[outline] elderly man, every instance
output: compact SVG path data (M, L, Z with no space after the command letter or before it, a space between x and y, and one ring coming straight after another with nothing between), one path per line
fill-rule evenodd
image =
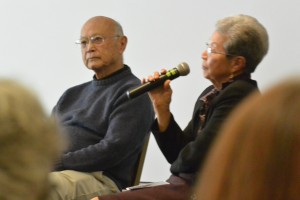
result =
M149 132L154 116L152 105L147 94L129 101L126 96L127 91L140 85L140 80L132 73L130 68L123 63L123 53L127 44L127 38L123 33L121 25L113 19L102 16L97 16L88 20L82 27L80 39L76 42L81 48L83 62L87 68L94 71L93 80L68 89L61 97L53 110L53 114L61 124L64 133L69 144L65 152L58 161L50 175L50 178L54 185L54 190L51 195L51 199L56 200L73 200L88 199L94 196L119 192L123 188L129 186L133 167L136 162L146 136Z

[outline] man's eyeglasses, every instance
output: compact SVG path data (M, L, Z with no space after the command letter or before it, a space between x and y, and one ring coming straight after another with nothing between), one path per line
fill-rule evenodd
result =
M226 52L221 52L213 50L211 46L211 44L207 43L206 44L206 50L208 55L213 54L220 54L228 56L232 56L233 57L238 55L229 54L225 53Z
M93 44L101 45L103 44L105 40L115 38L121 37L118 35L108 37L104 37L100 35L96 35L94 36L93 36L89 38L81 38L75 41L75 43L80 45L82 49L83 48L86 48L90 42Z

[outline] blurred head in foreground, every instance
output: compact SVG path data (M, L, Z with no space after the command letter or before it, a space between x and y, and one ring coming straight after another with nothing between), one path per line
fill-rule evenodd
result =
M58 132L58 128L53 120L48 117L42 108L41 104L33 93L15 81L2 79L0 82L0 199L18 200L25 199L31 200L46 199L49 188L48 179L48 173L52 166L53 162L59 154L61 145Z

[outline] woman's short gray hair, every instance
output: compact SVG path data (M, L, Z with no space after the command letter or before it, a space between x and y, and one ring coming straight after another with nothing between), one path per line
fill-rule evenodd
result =
M239 55L245 57L246 61L246 65L245 72L250 73L254 72L257 66L268 52L269 44L268 34L265 28L258 20L253 17L246 15L237 15L224 18L218 21L216 25L216 31L228 38L224 44L224 48L227 54L235 55Z

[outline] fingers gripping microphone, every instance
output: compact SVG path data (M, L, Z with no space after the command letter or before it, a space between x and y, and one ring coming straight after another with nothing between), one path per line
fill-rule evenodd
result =
M129 99L132 99L141 95L142 94L147 92L161 85L163 85L166 80L172 80L180 76L184 76L188 74L189 74L190 70L188 64L184 62L180 64L177 67L170 70L165 74L160 76L158 79L152 82L148 82L130 91L127 91L127 95Z

